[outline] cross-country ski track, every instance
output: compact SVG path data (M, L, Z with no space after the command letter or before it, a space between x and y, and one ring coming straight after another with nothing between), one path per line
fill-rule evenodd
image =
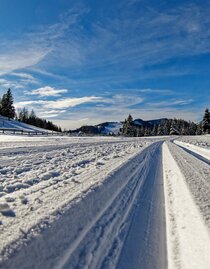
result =
M41 138L17 138L12 141L11 136L1 136L0 142L0 268L5 269L51 268L56 269L106 269L110 268L123 269L151 269L155 268L162 269L191 269L195 268L210 269L210 179L209 148L203 148L184 142L177 138L164 137L152 138Z

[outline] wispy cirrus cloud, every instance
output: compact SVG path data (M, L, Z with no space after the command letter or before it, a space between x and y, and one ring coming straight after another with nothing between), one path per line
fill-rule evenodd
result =
M62 109L74 107L85 103L94 103L99 102L103 100L101 97L91 96L87 97L73 98L66 98L58 99L53 101L41 100L31 100L19 102L16 102L15 105L16 108L28 107L29 106L34 107L38 107L52 109Z
M14 89L23 89L29 86L30 85L37 85L41 82L38 82L40 81L30 74L26 73L18 73L12 72L7 75L3 77L0 78L0 83L1 89L5 90L9 88Z
M49 69L57 65L62 68L68 67L70 70L74 70L74 75L82 75L80 79L84 78L84 69L87 71L90 81L93 81L91 72L97 68L97 78L103 80L112 77L112 80L121 80L132 81L134 77L129 75L138 73L141 78L156 76L157 70L145 70L144 66L149 66L164 62L175 57L183 57L210 52L209 45L210 32L209 28L210 22L209 16L207 16L208 8L194 4L186 4L162 11L159 7L153 8L148 4L143 1L142 8L136 17L134 9L137 4L141 4L142 1L123 1L129 4L126 12L122 9L117 17L111 15L101 21L93 22L87 28L92 30L88 32L80 19L86 17L90 9L84 2L82 6L70 8L67 12L60 16L60 21L44 28L40 26L30 33L27 33L13 42L15 43L8 48L9 40L1 42L3 49L0 50L0 75L7 73L13 70L32 67L40 64L39 70L44 68ZM165 71L161 76L168 75ZM182 75L181 71L178 75Z
M145 104L149 106L151 107L154 108L160 107L161 108L163 107L182 106L188 105L193 103L195 101L191 98L187 99L168 99L167 101L153 102L149 102Z
M138 104L143 103L144 100L145 99L137 95L121 94L117 94L115 95L114 95L110 98L107 99L107 102L113 106L122 107L122 108L127 107Z
M66 89L57 89L50 86L44 86L46 87L42 87L31 91L26 91L25 94L28 95L36 95L42 97L47 97L52 96L56 97L59 96L63 93L67 93L69 91Z
M55 51L58 44L70 27L76 23L81 15L85 12L85 9L74 8L70 8L69 10L60 16L60 21L56 23L46 26L42 26L36 27L33 31L27 32L20 36L16 36L16 38L11 41L10 39L0 36L1 47L0 50L0 76L13 72L13 71L28 68L36 65L42 61L51 53L51 57L53 57L53 51Z
M10 75L24 79L27 79L33 81L31 80L35 80L34 76L28 73L17 72L13 72L11 73L10 74Z
M138 78L152 77L157 75L157 70L149 70L145 67L151 66L165 62L176 57L186 57L210 52L209 45L210 32L209 28L210 22L207 6L200 6L185 3L184 5L162 10L158 7L154 8L144 2L142 8L136 17L132 6L126 12L121 10L117 17L108 16L103 22L99 21L90 25L91 30L91 34L79 25L72 30L66 40L69 48L64 50L65 43L60 44L54 54L54 62L60 54L62 59L62 65L69 64L67 62L76 63L70 59L77 55L79 69L73 65L75 74L81 74L84 68L87 70L89 77L93 76L95 68L97 71L97 79L105 80L111 76L113 81L118 80L121 73L120 80L134 81L134 75L138 73ZM180 71L180 67L175 70L168 68L168 72L161 73L162 76L173 74L180 75L186 74L186 70ZM187 73L192 71L190 68Z
M0 84L1 88L3 88L5 90L9 88L15 89L19 89L24 88L24 85L23 84L16 81L12 81L8 79L0 78Z
M7 52L1 52L0 50L0 75L4 75L9 73L15 70L26 68L35 65L39 62L51 51L50 48L43 48L43 49L37 46L37 47L31 44L24 44L24 46L15 47L8 49L7 47Z

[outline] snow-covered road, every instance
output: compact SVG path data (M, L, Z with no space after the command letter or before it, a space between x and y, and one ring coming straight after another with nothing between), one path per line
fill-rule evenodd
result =
M170 138L155 138L138 139L132 138L43 138L25 138L1 136L0 144L0 268L82 268L115 268L119 269L128 268L209 268L210 262L210 186L210 166L197 151L198 157L180 146L180 142L170 142Z

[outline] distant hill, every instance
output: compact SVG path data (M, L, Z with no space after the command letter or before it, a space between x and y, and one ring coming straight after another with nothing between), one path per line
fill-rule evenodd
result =
M111 134L117 135L120 131L121 127L122 129L123 123L121 122L106 122L102 123L98 125L97 126L100 131L101 134L106 134L104 135Z
M133 124L137 126L152 127L155 125L163 124L167 119L168 118L160 118L162 119L158 119L143 121L145 120L139 119L135 119L133 122Z
M117 135L120 133L123 126L123 122L106 122L96 125L86 125L79 128L75 130L70 131L70 133L77 133L83 134L81 133L92 135L90 134L97 135ZM141 119L136 119L133 121L133 125L138 126L148 127L152 127L155 125L161 124L165 122L168 119L164 118L160 118L162 119L157 119L145 121Z

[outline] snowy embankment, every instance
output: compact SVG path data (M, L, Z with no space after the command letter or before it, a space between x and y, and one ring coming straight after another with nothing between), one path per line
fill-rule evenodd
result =
M7 129L8 133L10 129L13 130L18 130L30 132L50 132L49 130L43 129L32 125L26 124L22 122L20 122L16 120L7 118L0 115L0 129Z
M166 210L167 243L168 255L168 268L203 268L209 268L210 262L210 239L209 232L202 216L194 201L194 199L191 193L183 175L180 170L177 164L173 158L166 144L163 145L163 156L164 176L165 188ZM190 170L185 169L190 175Z

